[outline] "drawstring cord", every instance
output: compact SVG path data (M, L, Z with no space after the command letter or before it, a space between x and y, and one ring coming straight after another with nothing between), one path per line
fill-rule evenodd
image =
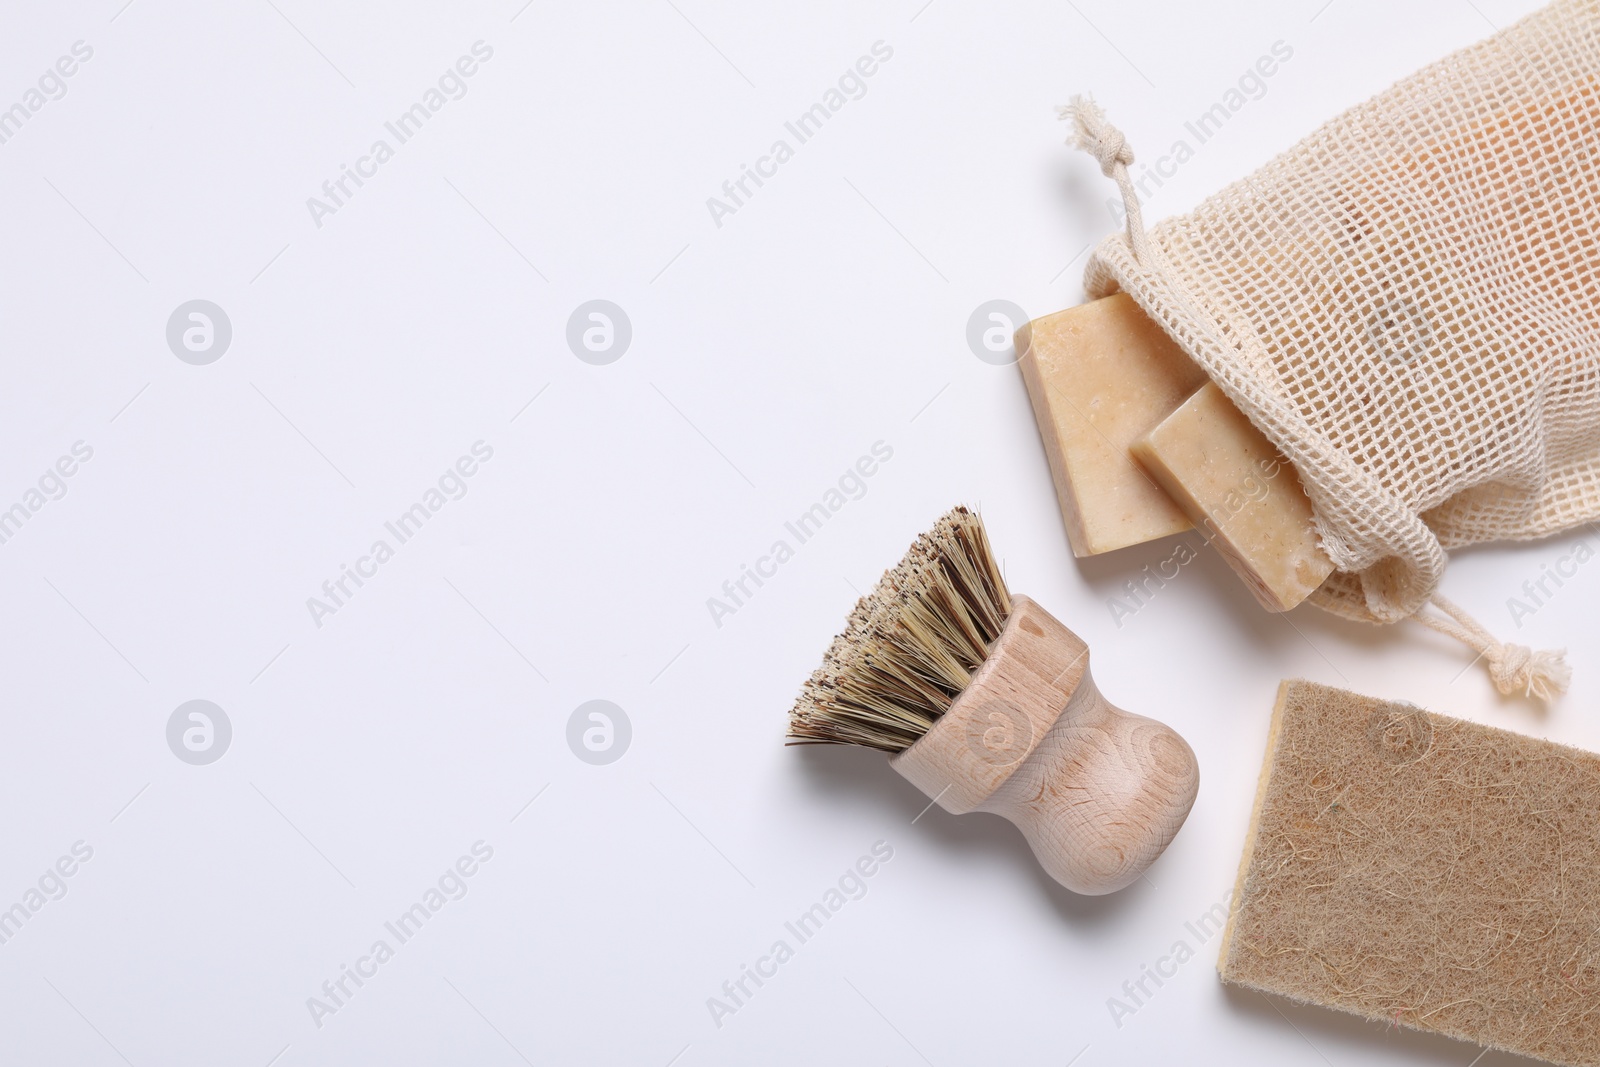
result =
M1441 595L1434 595L1429 604L1443 614L1428 614L1426 606L1411 617L1414 621L1457 640L1475 650L1484 662L1499 693L1509 696L1518 691L1547 703L1568 690L1572 671L1565 660L1565 650L1535 650L1519 644L1501 642L1461 608ZM1102 109L1089 97L1079 95L1057 110L1061 120L1074 122L1074 145L1096 158L1104 174L1115 181L1123 197L1128 241L1138 262L1148 269L1155 264L1142 219L1139 199L1128 171L1135 157L1122 132L1107 120Z
M1484 661L1498 691L1504 696L1519 692L1547 703L1566 691L1570 683L1571 669L1565 660L1565 650L1535 650L1523 645L1499 641L1465 611L1442 595L1434 594L1430 603L1444 615L1428 614L1425 608L1411 617L1414 621L1455 639L1476 650Z
M1058 118L1073 121L1075 130L1074 145L1097 159L1104 174L1116 182L1124 199L1127 235L1136 258L1142 265L1149 266L1152 261L1141 213L1139 199L1127 168L1134 162L1134 155L1123 134L1105 118L1103 110L1089 97L1079 95L1072 98L1069 104L1058 108Z

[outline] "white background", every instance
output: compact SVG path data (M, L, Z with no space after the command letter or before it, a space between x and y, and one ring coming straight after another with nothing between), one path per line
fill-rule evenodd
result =
M0 108L14 104L80 39L94 55L0 150L5 388L0 396L0 508L11 506L79 439L94 455L0 550L5 708L0 760L0 909L13 904L80 839L94 854L0 951L4 1064L753 1064L1470 1063L1478 1048L1221 988L1214 950L1185 931L1232 886L1276 683L1298 675L1596 749L1600 647L1584 612L1600 570L1583 570L1518 628L1505 603L1578 539L1462 553L1444 589L1507 638L1570 648L1576 684L1553 712L1497 696L1461 647L1416 627L1374 631L1306 610L1269 618L1209 552L1119 628L1107 600L1176 542L1073 562L1019 373L975 359L964 333L976 306L1003 297L1039 316L1079 301L1086 246L1111 230L1108 180L1064 143L1053 105L1092 90L1144 159L1156 159L1280 39L1294 55L1147 203L1151 219L1182 211L1389 83L1532 9L1502 0L1123 3L624 3L315 4L302 0L8 5L0 23ZM1188 824L1145 881L1107 899L1077 898L1046 880L1011 826L990 815L945 815L866 750L784 748L787 707L855 599L945 507L980 504L1009 578L1090 641L1098 684L1119 705L1167 720L1194 745L1204 781ZM307 602L480 439L494 458L335 614L314 624ZM479 839L495 850L467 887L319 1027L306 1005ZM867 887L719 1028L706 1005L879 840L895 850ZM719 228L705 204L880 40L894 53L830 122ZM480 39L494 56L320 228L305 204ZM894 450L866 487L720 627L706 605L879 440ZM223 759L191 767L167 748L168 716L197 697L225 708L235 735ZM634 340L616 363L590 366L567 349L567 317L593 297L625 308ZM164 338L168 315L195 297L226 309L234 340L210 366L181 363ZM567 746L568 716L592 698L624 708L633 738L620 761L592 767ZM1197 952L1137 1013L1115 1021L1106 1002L1182 938Z

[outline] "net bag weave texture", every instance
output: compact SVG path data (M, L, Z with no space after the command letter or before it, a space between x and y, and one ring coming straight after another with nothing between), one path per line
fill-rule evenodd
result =
M1500 689L1562 689L1564 666L1521 647L1501 645L1436 594L1450 549L1495 540L1537 538L1600 518L1600 0L1560 0L1485 41L1437 62L1333 120L1260 170L1212 196L1191 213L1144 230L1127 168L1133 153L1092 102L1078 100L1062 114L1077 121L1079 142L1123 188L1129 228L1096 247L1084 282L1091 298L1124 290L1169 333L1295 465L1313 506L1321 544L1337 568L1312 601L1342 616L1383 624L1414 617L1484 652Z

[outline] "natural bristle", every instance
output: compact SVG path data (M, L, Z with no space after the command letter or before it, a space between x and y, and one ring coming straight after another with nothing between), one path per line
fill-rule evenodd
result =
M795 743L849 743L899 753L919 739L963 690L1000 633L1011 610L1010 599L978 515L959 505L944 515L857 604L790 712L789 738Z

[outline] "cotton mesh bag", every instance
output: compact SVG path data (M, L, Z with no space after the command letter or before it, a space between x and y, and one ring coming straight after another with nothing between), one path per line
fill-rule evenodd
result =
M1522 691L1547 699L1564 690L1569 674L1562 654L1501 643L1438 592L1450 549L1484 542L1538 538L1590 523L1600 516L1600 0L1560 0L1490 38L1432 65L1336 118L1258 171L1213 195L1190 214L1144 228L1129 173L1133 152L1092 101L1078 98L1061 112L1076 123L1077 141L1122 188L1128 227L1096 246L1084 282L1091 298L1125 291L1167 331L1295 466L1314 510L1317 535L1336 570L1311 601L1344 617L1381 624L1412 618L1473 646L1502 693Z

